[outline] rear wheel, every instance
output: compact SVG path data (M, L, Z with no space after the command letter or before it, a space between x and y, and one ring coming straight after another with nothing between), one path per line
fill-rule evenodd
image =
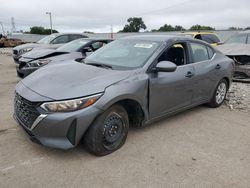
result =
M125 143L128 132L129 124L128 115L125 109L120 105L115 105L111 107L98 117L90 127L86 134L84 138L84 141L89 151L94 154L98 156L103 156L111 153L118 149Z
M217 86L214 93L213 97L210 102L209 105L210 107L214 107L215 108L221 106L225 99L228 89L228 82L224 79L222 79Z

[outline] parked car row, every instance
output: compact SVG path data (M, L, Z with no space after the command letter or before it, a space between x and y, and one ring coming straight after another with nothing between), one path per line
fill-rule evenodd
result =
M125 143L129 127L134 126L140 127L145 126L165 117L175 114L201 104L207 104L212 107L219 107L223 102L231 83L234 69L234 61L221 53L206 42L181 35L146 35L144 36L134 36L122 38L114 41L109 40L84 38L75 40L60 47L55 50L49 49L35 49L35 44L30 48L34 49L28 53L20 55L19 50L24 49L21 45L14 56L18 61L19 65L17 69L19 76L25 76L33 72L17 84L15 92L14 109L14 118L32 140L43 145L54 148L67 149L75 147L80 141L84 142L90 152L96 155L101 156L114 152ZM52 41L50 36L45 40Z
M102 47L108 43L112 41L113 40L107 39L99 39L83 38L79 38L81 39L74 40L56 49L45 49L33 50L29 52L24 54L20 57L18 62L19 64L17 67L17 75L22 78L26 77L28 75L43 66L49 63L57 63L63 61L70 60L86 58L87 54L93 52Z
M75 33L63 34L57 33L48 36L40 40L35 43L29 43L15 47L14 49L13 47L13 58L16 64L17 63L18 65L19 61L19 57L20 58L22 54L26 53L34 49L44 49L42 48L49 49L55 49L61 46L61 45L69 42L79 38L87 38L87 36L81 34Z

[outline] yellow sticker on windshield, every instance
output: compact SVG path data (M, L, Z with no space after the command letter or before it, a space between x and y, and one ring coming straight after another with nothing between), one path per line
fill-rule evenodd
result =
M142 43L138 43L134 45L134 47L141 48L152 48L153 45L151 44Z

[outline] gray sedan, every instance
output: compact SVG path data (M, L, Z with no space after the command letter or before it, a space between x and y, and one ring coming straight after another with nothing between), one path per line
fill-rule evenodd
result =
M38 41L34 43L29 43L17 46L18 47L13 48L13 56L14 62L18 64L19 62L19 58L20 58L22 54L24 54L34 49L56 49L64 44L79 38L88 38L87 36L82 34L76 33L56 33L47 36Z
M32 140L49 147L68 149L74 147L83 139L89 151L99 156L106 155L120 148L125 142L128 132L129 126L141 127L152 123L160 119L202 104L207 104L212 107L219 107L223 102L232 79L234 66L234 62L208 44L201 41L179 36L156 35L152 36L136 36L128 37L112 42L89 56L82 62L73 61L69 63L55 64L43 67L18 83L16 89L14 117L20 125L25 130Z

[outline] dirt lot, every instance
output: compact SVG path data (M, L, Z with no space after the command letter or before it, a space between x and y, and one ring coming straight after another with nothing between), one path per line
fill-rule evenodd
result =
M12 103L15 86L19 80L16 76L14 64L10 56L6 54L0 54L0 137L0 187L117 187L228 187L250 187L250 113L249 98L243 100L249 103L238 109L239 97L250 95L250 87L238 84L233 92L231 97L236 101L217 109L212 109L205 106L201 106L159 122L149 127L138 129L130 129L126 144L118 151L110 155L100 158L89 154L82 145L74 149L67 151L46 148L31 142L17 125L12 116L13 110Z

